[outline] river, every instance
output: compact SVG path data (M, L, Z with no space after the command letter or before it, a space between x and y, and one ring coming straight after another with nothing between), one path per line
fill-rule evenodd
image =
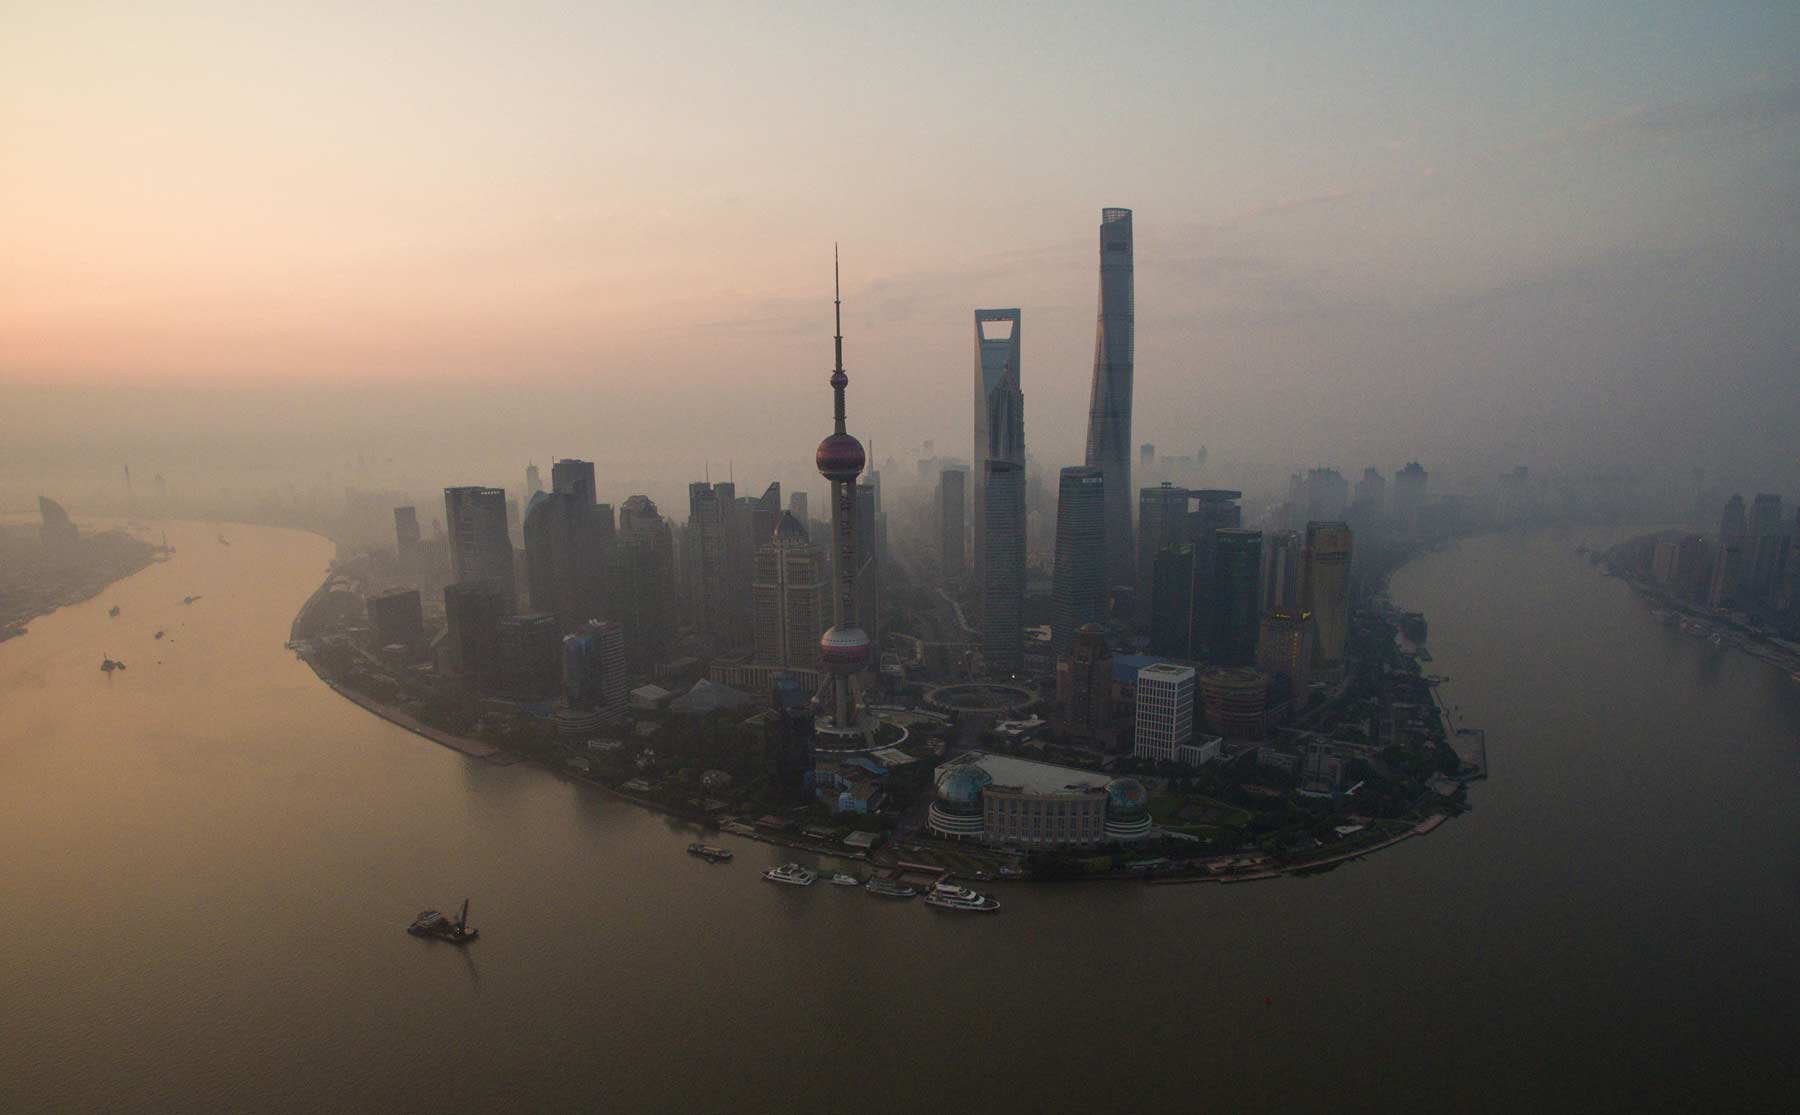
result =
M1426 611L1447 700L1488 733L1492 778L1474 789L1475 810L1433 833L1318 877L1228 886L1000 886L1001 915L960 918L835 887L775 888L755 876L783 850L729 838L738 861L713 867L682 854L688 829L537 768L474 762L378 719L331 692L282 646L293 614L321 579L331 548L317 537L269 528L170 525L178 554L0 644L0 951L0 1110L131 1108L393 1109L405 1107L650 1110L1114 1110L1142 1106L1335 1108L1746 1107L1792 1100L1800 958L1800 690L1776 669L1657 626L1621 583L1602 578L1571 552L1580 535L1487 535L1420 558L1392 579L1396 602ZM402 933L413 913L470 897L483 938L463 951ZM103 652L129 664L110 677L97 669Z

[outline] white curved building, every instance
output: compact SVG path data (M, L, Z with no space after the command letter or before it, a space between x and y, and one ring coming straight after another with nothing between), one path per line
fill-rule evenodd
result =
M929 810L929 828L939 837L1038 850L1090 847L1145 838L1152 833L1147 791L1135 780L1008 756L971 751L936 769L937 795Z

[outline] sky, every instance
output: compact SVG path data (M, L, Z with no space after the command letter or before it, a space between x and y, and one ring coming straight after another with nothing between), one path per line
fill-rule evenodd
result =
M1800 466L1800 5L1782 3L1079 4L26 4L0 0L0 493L99 460L132 459L143 472L391 454L441 482L517 483L523 460L586 455L617 477L804 460L829 423L831 247L842 245L851 427L883 457L935 441L938 452L969 454L974 307L1021 307L1027 446L1047 466L1080 463L1092 362L1099 209L1134 209L1138 318L1135 440L1227 460L1392 468L1412 456L1477 469L1665 464L1796 480Z

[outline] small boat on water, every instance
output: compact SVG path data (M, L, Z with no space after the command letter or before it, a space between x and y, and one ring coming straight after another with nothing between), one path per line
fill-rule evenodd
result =
M940 881L926 896L925 901L928 906L960 912L998 912L1000 905L997 900L969 889Z
M915 897L918 893L914 887L887 879L871 878L865 885L865 889L870 895L889 898L908 899Z
M103 662L101 668L103 672L110 673L116 670L125 670L126 664L121 661L113 660L108 656L103 655Z
M455 944L464 944L478 937L480 930L467 926L468 899L465 899L458 919L453 922L437 910L422 911L407 928L408 933L415 936L433 938Z
M109 618L115 618L120 614L121 610L119 606L115 605L108 610Z
M815 873L794 862L789 862L763 872L763 878L773 883L796 886L811 886L817 877Z
M155 631L153 638L159 640L164 638L165 631L162 628Z
M190 595L183 598L182 603L185 605L190 605L202 598L200 595Z
M833 885L843 886L858 887L862 885L862 881L854 875L837 872L828 877L827 882Z
M699 842L689 843L687 849L688 853L713 863L726 862L730 861L734 854L731 850Z

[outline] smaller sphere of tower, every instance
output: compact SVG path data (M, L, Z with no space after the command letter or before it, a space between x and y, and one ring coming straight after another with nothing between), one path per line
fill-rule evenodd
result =
M863 447L855 437L847 433L834 433L821 441L816 454L816 466L823 477L834 482L853 482L863 470L866 461Z

